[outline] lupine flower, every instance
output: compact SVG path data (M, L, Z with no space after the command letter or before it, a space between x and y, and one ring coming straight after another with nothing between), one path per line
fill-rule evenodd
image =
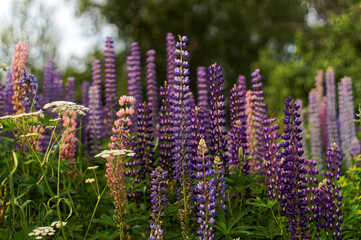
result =
M225 129L226 123L225 119L226 115L225 111L226 107L224 103L225 99L224 93L225 89L221 86L223 82L223 76L221 72L222 68L216 63L214 63L208 68L209 74L208 73L209 81L208 79L209 87L209 95L210 117L209 133L210 141L210 151L211 155L220 157L224 168L228 170L228 164L227 141L226 137L227 133Z
M134 97L136 100L134 107L135 105L135 110L137 110L138 105L143 102L142 82L141 77L141 60L140 51L138 43L134 42L131 45L131 55L127 57L127 69L128 75L127 73L128 85L128 95Z
M352 83L351 78L345 77L338 83L339 103L339 113L340 131L341 139L342 153L346 162L346 166L349 167L351 163L351 142L353 138L354 140L355 134L355 125L354 121L355 117L352 88Z
M100 95L101 97L102 89L102 82L101 77L102 79L101 70L101 65L100 60L94 60L94 62L92 64L92 80L91 85L93 86L97 86L99 90Z
M54 96L56 101L60 101L64 99L63 96L63 75L61 71L59 70L56 71L56 76L54 86L55 86L53 90L54 92Z
M103 113L102 108L102 104L100 101L100 95L99 91L98 86L91 86L89 89L89 106L90 110L87 121L88 123L88 129L89 139L87 143L90 149L90 154L94 156L94 153L99 151L101 146L101 140L103 128L102 113Z
M164 211L167 207L166 203L169 201L166 197L167 192L166 188L168 184L167 178L168 172L163 170L160 166L151 172L152 181L151 179L151 197L152 209L150 225L151 230L150 235L150 240L163 240L163 232L162 225L163 219L166 215Z
M221 207L224 210L226 210L225 202L226 196L226 192L225 173L224 165L221 160L217 155L214 159L213 164L213 168L216 174L216 183L215 181L217 192L217 205Z
M13 96L14 92L12 81L12 73L9 71L7 74L7 81L4 88L3 88L1 92L2 100L0 107L0 108L2 111L2 115L10 115L14 113L12 101L12 98L9 98L9 96Z
M23 93L20 86L20 82L24 75L24 71L28 70L25 64L27 61L28 52L27 54L28 46L24 43L18 42L15 49L15 54L13 57L14 60L12 64L12 74L13 84L14 94L12 97L13 109L15 112L17 114L25 112L24 100L22 94Z
M90 82L86 81L85 80L82 84L82 98L81 102L83 106L88 107L89 105L89 92Z
M301 123L300 127L302 131L301 134L302 140L301 140L303 151L304 151L303 156L304 158L308 158L308 151L307 147L306 134L305 121L304 112L303 101L300 99L296 99L295 103L299 106L298 113L299 115L300 113L300 119Z
M355 158L360 154L361 154L361 147L360 142L356 137L352 140L351 145L351 153L354 159Z
M38 104L39 98L38 91L39 93L39 88L38 81L33 75L29 74L28 74L25 69L24 73L24 77L19 82L20 88L22 91L22 95L24 100L24 104L25 108L32 110L33 107L35 110L39 110L40 108Z
M44 68L43 86L42 89L42 105L45 105L46 103L53 102L57 100L54 91L56 87L55 83L56 79L56 73L57 75L55 64L53 61L49 60L47 64Z
M341 233L343 231L340 225L343 221L342 217L343 213L341 209L343 197L340 192L341 186L336 183L340 179L341 173L340 169L342 165L342 158L341 153L337 145L334 143L327 149L326 160L327 166L326 178L323 183L319 187L317 197L317 203L319 212L317 213L318 220L317 224L318 232L320 232L320 229L325 229L327 237L328 236L332 235L332 239L342 239ZM319 238L320 234L318 233L317 237Z
M196 163L195 167L196 173L195 177L198 181L196 184L195 188L197 203L197 207L198 211L197 214L198 218L197 222L201 225L198 229L197 234L199 235L198 239L201 240L215 239L213 232L214 230L212 226L215 225L215 220L217 201L217 195L215 181L214 176L215 178L216 172L212 167L212 163L210 157L207 153L208 151L204 139L200 139L197 149Z
M116 86L115 63L115 54L113 49L113 45L114 41L111 37L107 37L107 39L105 45L106 49L105 50L105 107L106 121L107 121L106 125L107 129L110 129L115 119L115 115L114 114L117 108Z
M277 124L273 124L277 118L266 119L263 123L264 127L263 131L264 133L264 138L265 146L264 144L265 158L265 162L264 166L266 170L265 169L265 174L268 179L266 180L267 188L267 195L271 200L278 197L279 189L279 176L282 153L280 152L281 144L277 143L277 139L281 136L278 132L279 127Z
M203 117L204 125L205 129L208 129L210 120L209 117L209 110L208 95L207 76L206 67L201 66L197 68L197 106L202 109L203 113ZM205 138L208 142L209 138L207 132L206 133L207 137Z
M337 123L337 114L336 95L335 80L335 76L334 72L332 68L328 68L326 72L326 86L327 108L327 125L328 139L327 146L328 146L332 143L340 144L339 139L339 133Z
M158 97L156 71L155 58L155 54L156 54L154 50L149 50L147 53L148 58L146 60L147 65L146 66L146 80L147 100L149 105L152 111L151 116L153 128L153 130L155 137L159 137L158 130L156 124L158 124Z
M191 130L192 130L192 120L190 102L189 76L188 63L185 59L189 58L189 53L185 50L188 39L187 37L178 35L180 41L176 43L176 47L174 54L178 57L174 60L176 66L174 72L175 76L173 81L174 85L173 91L172 93L173 101L171 101L172 107L171 106L173 121L173 127L172 131L173 135L173 145L172 156L174 160L174 176L179 182L181 186L178 199L183 205L179 212L179 216L182 222L182 226L183 234L187 237L189 237L190 229L189 217L191 209L191 189L192 161L194 154Z
M316 77L314 78L315 84L315 90L317 98L317 101L319 104L324 101L324 89L323 85L324 77L324 71L322 70L318 70L317 73Z
M159 139L159 146L160 150L159 156L160 166L170 174L172 172L171 167L174 159L171 158L172 139L171 134L172 136L172 127L173 125L171 113L170 98L171 96L169 95L170 91L170 87L167 81L164 82L164 87L160 87L160 96L161 100L160 115L160 126L159 130L160 134Z
M167 70L167 74L166 79L168 83L171 86L171 90L173 87L174 71L176 66L175 63L175 61L176 57L174 53L175 49L175 38L171 33L167 33L166 40L166 54Z
M230 161L229 166L230 168L235 167L239 167L240 165L238 153L239 148L242 148L245 152L247 149L247 143L246 126L245 103L245 99L240 87L235 86L230 91L231 96L230 97L230 114L231 130L228 134L229 154ZM249 167L247 161L246 164L248 166L242 166L243 170ZM245 172L247 175L247 171Z
M63 141L61 147L61 159L73 162L75 162L76 144L76 140L75 136L76 132L75 131L77 123L75 122L77 113L73 110L70 110L65 112L62 116L63 120L63 125L66 129L62 134ZM73 168L76 165L72 165Z
M75 102L75 78L73 77L69 77L65 86L65 93L64 100L67 101Z
M300 116L298 112L299 106L295 104L291 98L290 98L285 101L285 107L284 111L285 115L283 122L285 125L284 132L281 136L283 140L282 145L282 156L284 159L280 165L279 181L279 200L281 208L281 216L287 216L289 224L290 238L307 239L311 238L308 232L309 228L308 223L309 219L308 215L310 210L307 205L308 204L307 193L307 177L304 175L308 173L305 167L305 161L302 157L303 153L300 134L301 130L300 127L301 122L299 119Z
M244 94L245 95L247 91L247 84L246 77L242 75L239 75L237 81L237 85L240 89L241 90L241 94Z
M320 118L319 105L317 99L317 92L313 90L309 92L309 129L311 137L311 141L312 159L316 161L318 166L319 170L321 170L323 165L321 159L322 161L321 146L321 137Z

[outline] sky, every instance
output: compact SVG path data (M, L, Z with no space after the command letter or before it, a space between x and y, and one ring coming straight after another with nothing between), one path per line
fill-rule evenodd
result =
M38 3L43 3L47 8L54 9L53 21L57 32L60 38L60 44L57 49L59 56L59 63L60 67L65 67L69 59L73 56L77 58L84 58L90 50L97 44L102 44L105 40L107 35L116 38L117 34L117 30L114 26L105 24L101 29L100 32L94 33L91 30L89 25L91 21L75 17L75 11L76 5L74 0L33 0ZM7 23L12 21L11 10L11 0L0 0L0 24ZM37 15L41 17L41 13ZM34 11L38 11L36 8Z

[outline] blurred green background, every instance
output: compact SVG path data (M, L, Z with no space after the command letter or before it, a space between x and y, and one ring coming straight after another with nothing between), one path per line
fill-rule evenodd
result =
M258 67L263 75L265 93L269 116L278 116L282 111L283 101L289 96L306 100L309 92L314 85L314 79L318 69L326 70L330 66L335 70L337 80L346 75L353 78L356 107L361 100L361 2L353 0L224 0L57 0L73 6L76 19L80 19L96 34L107 25L112 27L117 53L116 62L119 94L126 94L126 79L125 64L131 42L135 41L140 43L143 64L145 60L145 52L151 48L157 51L157 73L159 85L165 80L165 38L167 32L189 36L188 50L190 54L191 86L196 95L196 67L207 66L217 61L224 68L225 86L229 90L240 74L245 75L250 87L250 74ZM44 6L36 0L13 0L13 23L1 27L0 63L10 65L14 46L17 41L30 41L34 49L30 52L29 65L41 82L43 67L50 58L59 61L59 44L62 32L54 31L54 14L57 10L56 6L51 9L39 8L29 12L36 6ZM70 57L61 67L65 79L69 76L76 76L77 90L77 100L80 101L81 82L91 80L91 64L94 59L103 60L104 40L90 48L84 57Z

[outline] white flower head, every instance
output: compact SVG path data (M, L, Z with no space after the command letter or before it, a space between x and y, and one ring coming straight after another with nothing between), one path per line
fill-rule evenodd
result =
M46 104L45 103L44 109L51 109L52 112L55 112L61 115L68 111L74 111L76 112L78 116L85 116L86 114L90 109L82 105L77 105L76 103L67 101L57 101Z
M42 239L43 236L47 236L48 235L50 236L55 234L55 229L54 231L53 224L52 226L48 226L35 228L32 232L27 235L32 236L36 236L35 239Z
M134 156L135 154L132 150L122 149L120 150L105 150L95 156L97 159L98 157L105 158L119 156Z
M85 183L91 183L95 182L95 179L93 178L89 178L85 180Z
M95 170L100 166L96 165L94 166L90 166L86 169L91 170Z
M36 112L27 113L23 113L15 115L8 115L1 117L0 116L0 120L13 119L25 118L31 116L37 116L41 114L42 114L42 110L40 110Z
M64 222L63 220L62 225L60 221L56 221L52 223L51 226L52 227L56 226L54 227L59 228L62 226L64 226L62 227L66 226L67 222Z

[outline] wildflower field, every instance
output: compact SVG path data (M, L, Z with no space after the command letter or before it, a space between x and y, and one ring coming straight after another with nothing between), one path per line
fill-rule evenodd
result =
M131 43L131 53L126 60L128 96L117 96L116 67L112 38L106 38L104 59L94 60L91 81L82 83L82 103L75 103L76 78L65 79L52 60L44 68L44 76L33 76L26 67L28 46L20 42L16 45L11 69L7 73L7 81L0 89L0 239L225 239L361 239L360 187L361 183L361 152L358 104L353 101L352 78L336 79L332 66L325 71L321 70L316 74L314 89L310 89L308 102L290 97L284 100L284 116L278 119L266 108L262 79L262 69L256 69L251 76L241 76L229 92L224 89L222 68L217 62L207 67L197 67L197 79L190 79L188 41L188 37L167 33L164 53L148 50L143 70L139 43ZM157 86L156 54L166 54L167 76L162 86ZM190 89L189 82L196 81L197 89ZM42 85L37 81L42 77Z

